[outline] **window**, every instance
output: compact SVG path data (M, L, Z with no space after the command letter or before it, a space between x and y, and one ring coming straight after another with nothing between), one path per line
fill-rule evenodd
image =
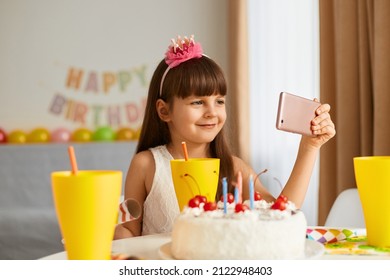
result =
M268 172L261 176L261 180L271 193L276 196L280 193L279 180L283 186L287 181L296 158L300 136L293 134L279 131L275 129L278 100L280 91L286 91L312 99L319 96L319 24L318 1L306 0L293 1L287 0L276 0L272 1L262 0L249 0L248 9L250 77L251 103L250 129L251 133L251 164L259 172L267 167ZM314 170L304 204L302 208L310 225L317 225L318 201L318 182L319 174L318 161Z

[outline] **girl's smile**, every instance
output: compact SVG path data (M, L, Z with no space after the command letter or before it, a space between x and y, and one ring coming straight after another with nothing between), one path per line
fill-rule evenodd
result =
M203 128L213 128L217 125L214 123L210 124L196 124L199 126Z

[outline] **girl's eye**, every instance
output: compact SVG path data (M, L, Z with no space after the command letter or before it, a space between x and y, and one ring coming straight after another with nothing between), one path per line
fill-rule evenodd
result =
M223 99L219 99L218 101L217 99L217 103L220 105L224 105L225 104L225 100Z
M202 105L203 103L203 101L199 100L191 102L191 104L196 105Z

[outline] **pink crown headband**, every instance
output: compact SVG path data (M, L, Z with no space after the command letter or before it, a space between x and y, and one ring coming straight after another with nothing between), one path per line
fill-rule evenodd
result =
M179 35L176 40L171 38L171 43L167 50L165 54L165 61L168 65L168 66L163 75L161 80L160 87L159 95L162 96L162 89L163 83L167 74L169 70L179 65L184 62L193 58L198 58L202 57L203 53L202 48L200 43L195 43L194 39L194 35L191 35L190 38L184 37L182 39Z

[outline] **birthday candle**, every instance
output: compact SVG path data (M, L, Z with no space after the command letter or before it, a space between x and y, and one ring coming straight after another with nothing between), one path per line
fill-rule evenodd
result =
M254 176L250 175L249 180L249 189L250 205L250 209L253 209L254 207L254 186L253 177Z
M238 183L237 181L238 195L238 203L242 203L242 175L241 171L238 171L237 179Z
M239 191L238 187L235 187L234 192L234 199L236 204L240 203L239 202Z
M222 180L223 192L223 196L224 210L224 214L227 214L227 180L225 176Z

